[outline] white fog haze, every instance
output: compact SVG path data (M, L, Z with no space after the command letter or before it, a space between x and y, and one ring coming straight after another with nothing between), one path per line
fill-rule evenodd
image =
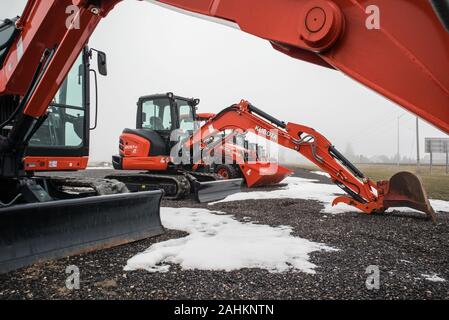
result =
M135 126L136 104L139 96L156 93L173 92L177 95L200 98L199 112L216 112L245 98L261 109L286 122L294 122L313 127L324 135L344 152L349 144L355 154L368 156L381 155L394 156L397 151L397 118L404 114L400 119L400 155L416 158L415 116L339 72L290 58L273 49L269 42L228 27L177 13L143 1L127 0L119 4L100 24L91 38L90 47L107 52L109 76L99 78L99 118L98 127L91 135L90 160L95 161L109 161L112 155L118 153L118 138L123 128ZM20 15L26 1L12 1L0 0L0 19ZM420 121L420 141L421 157L424 157L424 137L448 137L424 121Z

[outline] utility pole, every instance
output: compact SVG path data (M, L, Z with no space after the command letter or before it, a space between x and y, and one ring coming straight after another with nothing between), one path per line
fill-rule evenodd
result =
M419 174L420 170L420 153L419 136L419 119L420 118L416 117L416 136L417 154L417 171Z

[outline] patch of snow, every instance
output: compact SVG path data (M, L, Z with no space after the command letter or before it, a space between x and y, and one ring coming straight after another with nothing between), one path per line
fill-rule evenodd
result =
M328 173L321 171L312 171L311 173L323 176L325 176L329 178L331 177Z
M438 276L438 275L434 273L432 274L421 274L422 277L426 280L433 282L443 282L447 281L445 279Z
M333 207L332 202L338 194L342 194L343 192L340 188L335 185L316 183L319 181L317 180L308 179L296 177L288 177L281 182L286 185L276 190L268 191L260 191L242 192L231 195L222 200L209 203L211 205L224 202L249 200L272 199L295 199L314 200L322 202L325 208L320 212L324 213L335 214L356 211L360 211L356 208L345 204L339 204ZM429 200L435 211L445 212L449 212L449 202L441 200ZM404 212L412 212L417 211L410 208L390 208L388 211L394 210Z
M287 184L287 185L276 190L268 191L262 191L242 192L231 195L220 201L209 203L211 205L224 202L248 200L273 199L295 199L314 200L322 202L325 207L322 211L324 213L329 213L333 214L346 212L356 210L352 207L345 204L340 204L334 207L331 204L336 195L342 193L341 189L335 185L327 184L321 184L316 180L294 177L288 177L281 182Z
M449 213L449 203L448 201L440 200L429 199L429 201L431 205L435 212L444 212ZM393 210L401 212L421 212L419 211L411 208L405 207L396 207L388 210L386 211L393 211Z
M190 234L185 237L161 242L153 245L145 251L128 260L125 270L145 269L151 272L166 272L170 269L169 263L178 264L185 270L199 269L204 270L222 270L229 271L244 268L259 268L274 272L285 272L291 270L298 270L313 274L316 266L309 261L309 255L316 251L334 251L338 250L323 244L292 236L292 228L288 226L270 227L272 226L237 221L230 215L197 208L161 208L161 217L163 225L167 228L184 231Z
M87 167L87 170L108 170L112 169L112 167Z
M281 182L281 183L286 185L279 188L280 189L269 191L259 191L241 192L233 194L221 200L214 202L208 204L212 205L218 203L234 201L268 199L281 199L288 198L314 200L324 200L323 198L340 190L337 186L325 184L317 184L318 180L314 180L295 177L288 177Z
M429 200L431 204L435 211L448 212L449 212L449 201L437 200L431 199Z

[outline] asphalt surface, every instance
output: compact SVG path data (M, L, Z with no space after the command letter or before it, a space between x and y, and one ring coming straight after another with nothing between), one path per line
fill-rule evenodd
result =
M12 272L0 276L0 299L449 299L449 254L447 247L449 240L449 213L439 213L436 225L421 219L420 215L399 213L369 216L353 212L335 215L326 215L319 212L323 207L320 202L292 199L223 202L214 206L200 205L191 200L177 201L163 201L163 206L174 207L201 207L223 211L242 221L248 216L253 222L275 226L288 225L293 227L294 235L338 248L337 252L316 252L311 255L311 262L317 265L316 274L307 274L300 272L272 273L259 269L244 269L230 272L212 271L182 271L178 265L172 265L168 273L150 273L146 271L122 271L128 259L155 243L184 236L183 232L169 230L161 236L114 248L39 264ZM71 265L79 266L81 282L79 291L66 289L66 268ZM365 283L367 279L366 268L372 265L378 266L380 271L380 286L378 290L368 290ZM297 170L296 176L318 179L322 182L329 183L326 177L316 175L304 170ZM435 274L448 281L442 282L433 282L425 279L421 274ZM90 170L89 175L99 177L108 173L102 170Z

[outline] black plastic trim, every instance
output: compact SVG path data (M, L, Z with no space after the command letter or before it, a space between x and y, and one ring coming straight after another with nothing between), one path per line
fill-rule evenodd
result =
M365 175L356 167L342 154L333 146L332 146L330 147L329 148L329 153L335 158L336 158L342 162L344 166L345 166L355 175L360 178L365 178Z
M441 22L447 31L449 32L449 0L429 0L435 12L439 18Z
M257 114L258 115L272 123L281 128L285 130L286 126L285 122L281 121L262 110L250 104L249 106L249 110L253 113Z

